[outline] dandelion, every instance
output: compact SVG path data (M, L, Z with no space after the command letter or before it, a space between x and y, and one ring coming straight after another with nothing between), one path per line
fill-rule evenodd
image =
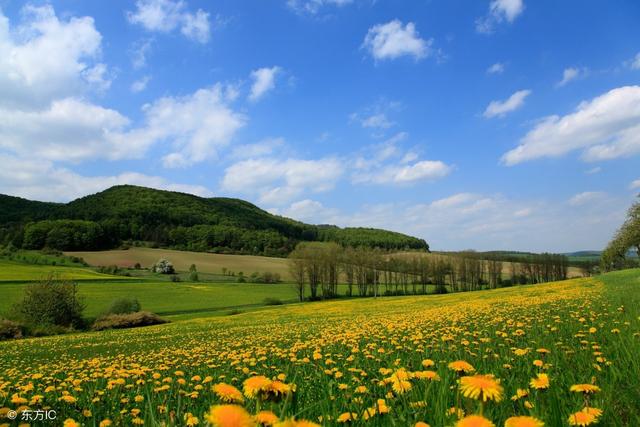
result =
M107 418L107 419L102 420L99 424L99 427L109 427L113 424L111 420Z
M212 389L219 399L227 403L243 403L244 399L241 392L235 387L231 385L224 383L218 383L213 386Z
M517 416L508 418L505 422L504 427L543 427L545 423L536 418L529 416Z
M216 405L211 407L209 412L206 416L206 420L214 427L254 427L255 425L254 420L246 410L240 406L229 404L227 405Z
M268 426L266 427L274 426L279 420L277 416L271 411L265 410L256 413L255 418L256 422L262 426Z
M597 417L591 413L582 411L574 413L569 416L568 421L569 425L574 426L583 427L588 426L597 422Z
M600 391L601 390L598 386L590 384L575 384L570 387L570 391L573 392L580 392L586 394L592 394Z
M495 427L495 425L488 419L482 416L478 415L470 415L458 421L455 425L455 427Z
M548 389L550 384L550 382L547 374L543 373L539 373L536 378L531 379L530 384L531 387L540 390Z
M465 376L460 379L460 390L465 397L483 401L492 400L499 402L502 398L503 387L500 384L500 380L494 379L494 375L483 375Z
M81 425L77 422L74 420L70 418L67 418L63 423L63 427L81 427Z
M425 422L420 421L418 422L413 426L416 427L430 427L430 425Z
M472 365L465 361L459 360L455 361L448 364L448 368L458 373L470 373L475 371L475 369Z
M249 378L244 381L243 385L244 395L248 398L256 398L259 393L267 391L272 381L264 376L255 376Z
M338 416L338 417L336 421L339 423L344 423L352 421L355 421L357 418L357 414L352 412L345 412Z

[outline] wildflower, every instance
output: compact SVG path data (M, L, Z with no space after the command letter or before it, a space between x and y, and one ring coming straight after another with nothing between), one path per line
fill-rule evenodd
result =
M582 411L571 414L568 419L569 425L583 427L588 426L597 422L597 417L591 413Z
M517 416L508 418L505 422L504 427L543 427L545 423L536 418L529 416Z
M218 383L213 386L212 389L216 394L223 402L230 403L243 403L244 399L241 392L235 387L231 385L224 383Z
M243 408L241 406L228 404L230 405L216 405L211 407L209 412L206 416L206 420L214 427L253 427L255 424L249 413Z
M420 421L418 422L413 426L416 427L430 427L430 425L424 422Z
M428 368L434 366L435 364L436 363L432 360L430 359L426 359L421 362L421 363L424 368Z
M428 370L424 371L421 371L415 372L415 378L422 379L432 380L436 381L440 380L440 378L438 374L434 371Z
M570 387L570 391L573 392L581 392L585 394L592 394L600 391L601 390L598 386L590 384L575 384Z
M404 393L412 389L412 385L409 381L405 380L399 380L397 381L393 381L392 384L392 388L395 393L399 395Z
M199 419L189 412L184 415L185 425L188 427L194 427L198 425L199 423Z
M461 373L470 373L475 371L475 369L472 365L465 361L460 360L456 361L455 361L448 364L448 368L456 372Z
M81 425L74 420L70 418L67 418L63 423L63 427L81 427Z
M71 404L76 402L76 398L70 395L64 395L57 400L62 401L63 401L66 403L67 403Z
M539 373L536 378L532 379L531 379L530 383L531 387L539 390L548 389L550 384L549 379L547 374L543 373Z
M345 423L351 421L355 421L357 418L357 414L352 412L347 412L343 413L339 416L338 417L336 421L339 423Z
M267 391L272 381L264 376L254 376L245 380L243 384L244 395L248 398L257 398L258 393Z
M264 410L259 412L259 413L255 415L255 419L257 423L263 426L273 426L278 422L278 418L272 411Z
M470 415L458 421L455 425L455 427L495 427L495 425L489 420L479 415Z
M527 397L529 393L529 391L525 389L521 389L519 387L516 391L516 394L511 397L512 402L513 401L516 401L524 397Z
M495 379L493 375L475 375L473 376L465 376L460 379L460 389L463 395L466 397L484 401L491 400L498 402L502 399L503 386L500 386L500 381Z
M112 425L113 424L111 420L107 418L107 419L102 420L99 424L99 427L108 427Z
M144 400L144 396L140 395L136 395L134 398L134 401L138 403L143 402Z

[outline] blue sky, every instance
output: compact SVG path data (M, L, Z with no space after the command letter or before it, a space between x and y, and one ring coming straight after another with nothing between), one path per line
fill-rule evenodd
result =
M126 182L208 196L221 195L244 198L270 211L312 223L382 227L424 237L434 249L502 249L566 251L603 248L640 188L640 5L634 1L609 2L504 0L462 1L305 0L238 1L148 0L112 2L69 0L30 3L0 0L0 192L40 200L65 201Z

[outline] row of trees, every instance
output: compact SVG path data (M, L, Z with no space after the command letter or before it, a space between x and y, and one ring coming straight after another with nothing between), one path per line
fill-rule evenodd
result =
M567 256L551 254L530 255L521 259L516 263L505 264L499 257L485 258L480 254L470 251L445 255L405 254L392 254L375 249L345 247L332 243L303 242L290 255L290 272L295 282L298 296L301 302L305 297L308 286L309 299L332 298L339 296L338 283L346 284L346 296L366 296L438 293L467 291L529 283L537 283L566 279L568 270Z
M635 250L639 258L640 256L640 200L637 200L629 209L625 220L621 227L617 230L614 236L603 252L601 258L601 266L604 271L607 271L637 266L637 261L631 260L627 256L630 250Z

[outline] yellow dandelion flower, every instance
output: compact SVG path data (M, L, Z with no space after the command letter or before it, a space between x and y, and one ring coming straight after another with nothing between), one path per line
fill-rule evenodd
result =
M214 427L254 427L255 423L252 417L245 409L238 405L228 404L230 405L216 405L211 407L209 412L206 416L206 420Z
M516 416L508 418L505 422L504 427L544 427L544 422L536 418L529 416Z
M479 415L470 415L458 421L455 425L455 427L496 427L490 420Z
M245 380L243 384L244 395L249 398L256 398L259 393L267 391L272 381L264 376L254 376Z
M241 392L235 386L224 383L219 383L212 386L212 390L218 397L221 401L228 403L240 403L245 402Z
M409 381L405 380L400 380L398 381L393 381L392 384L392 388L395 393L399 395L411 390L412 389L412 385Z
M588 412L579 411L579 412L574 413L569 416L568 421L569 425L574 426L583 427L588 426L597 422L597 418L592 414Z
M109 419L104 419L99 423L99 427L108 427L112 425L114 423Z
M344 423L352 421L355 421L357 418L357 414L352 412L345 412L338 416L339 417L335 420L339 423Z
M430 425L425 422L420 421L418 422L413 426L416 427L430 427Z
M262 426L268 426L266 427L274 426L279 420L277 416L271 411L265 410L256 413L255 418L256 422Z
M494 378L494 376L489 374L490 375L483 375L465 376L460 379L460 389L463 395L467 397L485 402L488 400L492 400L499 402L502 398L503 387L500 385L500 381Z
M74 420L70 418L67 418L63 423L63 427L80 427L81 425L77 422Z
M424 368L428 368L434 366L435 364L436 363L432 360L430 359L426 359L421 362L421 363Z
M460 360L456 361L455 361L448 364L448 368L456 372L463 373L470 373L475 371L475 369L472 365L465 361Z
M543 373L539 373L536 378L531 379L530 384L531 387L539 390L548 389L550 384L550 382L547 374Z
M570 387L570 391L573 392L580 392L586 394L592 394L600 391L601 390L598 386L590 384L575 384Z

